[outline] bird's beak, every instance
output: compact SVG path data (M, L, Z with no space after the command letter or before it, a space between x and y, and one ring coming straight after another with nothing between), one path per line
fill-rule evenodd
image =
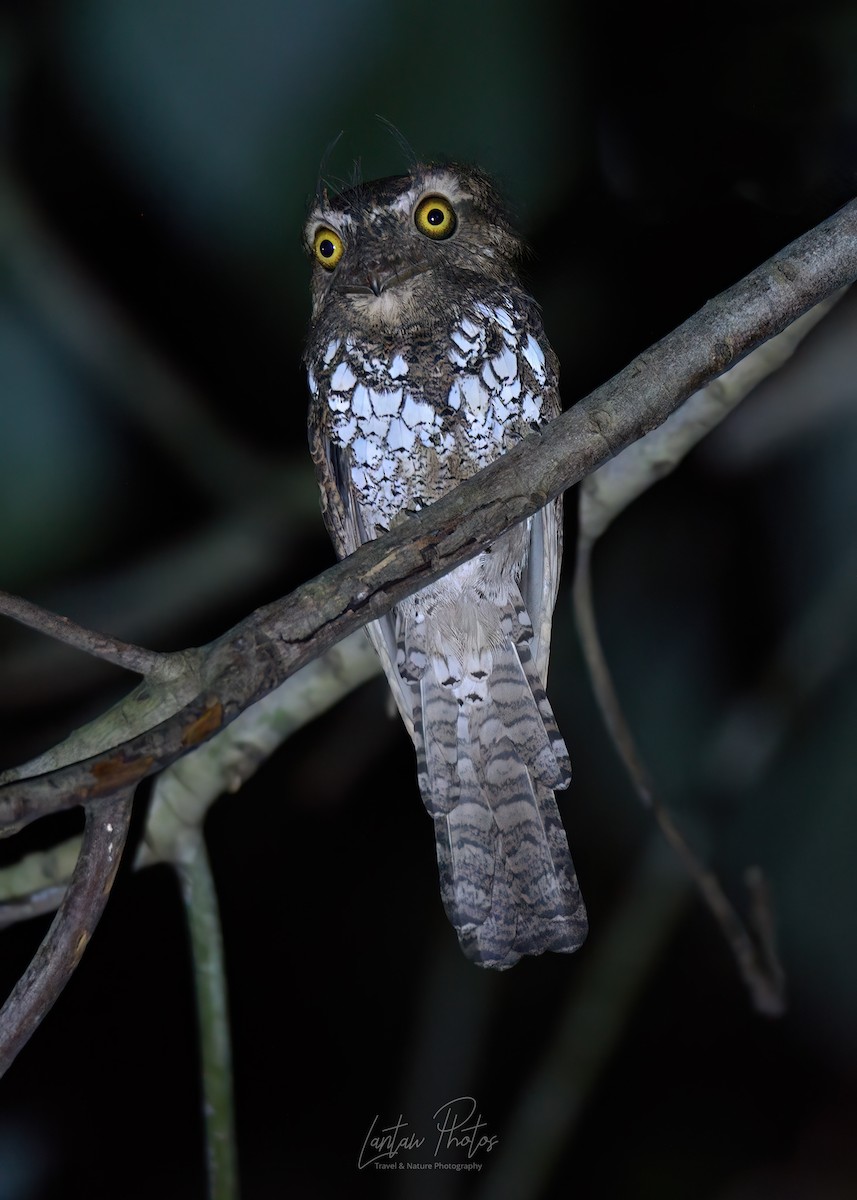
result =
M376 260L355 266L339 279L337 286L339 290L353 294L373 294L380 297L383 292L400 285L429 269L429 264L425 262L406 262L402 260L383 261Z

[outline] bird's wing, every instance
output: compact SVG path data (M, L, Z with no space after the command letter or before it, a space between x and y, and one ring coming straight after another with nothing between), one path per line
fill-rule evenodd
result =
M547 682L553 612L558 592L562 554L563 524L562 496L535 514L529 521L529 544L527 560L521 577L520 590L533 626L532 655L538 676L545 687Z
M322 498L322 516L338 556L343 558L357 550L359 546L376 536L377 531L365 529L353 492L348 461L341 449L330 442L320 422L311 418L309 430L310 447ZM410 688L403 681L397 667L397 641L395 616L393 612L366 625L366 631L380 660L399 712L411 737L414 731L413 707Z

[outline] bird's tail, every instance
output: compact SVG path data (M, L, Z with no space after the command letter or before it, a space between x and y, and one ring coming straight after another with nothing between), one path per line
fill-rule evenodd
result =
M530 653L531 626L522 605L510 606L501 613L500 634L489 644L460 653L432 653L424 624L406 631L400 659L403 674L413 684L415 740L421 793L435 826L442 899L466 955L481 966L505 970L525 955L576 951L587 934L586 916L554 793L570 782L569 757Z

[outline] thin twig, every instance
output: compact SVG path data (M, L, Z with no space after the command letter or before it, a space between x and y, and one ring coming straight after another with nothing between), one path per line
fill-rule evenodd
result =
M210 522L149 551L137 546L132 559L112 564L108 571L83 572L59 583L48 606L59 612L87 611L87 626L99 629L132 628L135 644L166 643L211 612L212 596L223 606L239 603L251 592L263 588L276 572L276 564L295 554L308 530L318 531L318 491L310 463L297 455L283 462L279 485L213 516ZM99 667L96 659L80 660L73 672L57 670L55 643L47 639L28 639L4 652L0 691L0 720L4 709L20 715L29 707L76 697L90 687Z
M620 704L599 636L592 600L591 573L591 542L582 538L579 544L573 588L574 611L584 653L597 702L622 762L640 799L652 813L665 838L694 881L727 940L756 1010L767 1017L782 1016L786 1006L784 975L776 953L773 936L773 923L762 872L758 867L751 868L747 876L754 918L755 939L750 933L726 895L715 873L705 866L684 838L655 790L651 777L636 746Z
M0 1011L0 1077L4 1074L55 1002L78 964L104 909L120 862L130 823L133 789L127 786L120 795L114 795L111 802L92 803L86 807L86 820L81 850L74 874L58 911L36 954Z
M225 968L218 902L204 839L198 830L193 853L187 853L173 864L180 881L190 938L195 985L201 1064L209 1188L209 1200L238 1200L239 1189L233 1107L231 1047Z
M141 675L167 679L178 668L172 655L149 650L85 628L69 618L52 612L26 599L0 590L0 615L8 617L52 638L98 658Z
M573 582L573 605L581 646L601 714L613 742L630 776L637 794L647 808L654 807L654 787L637 747L614 688L602 649L596 621L592 592L591 556L593 542L581 535L577 543L575 572Z

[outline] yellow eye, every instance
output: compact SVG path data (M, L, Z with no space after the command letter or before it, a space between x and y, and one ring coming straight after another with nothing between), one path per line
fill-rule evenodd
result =
M416 226L420 232L431 238L440 240L450 237L455 231L457 224L457 217L451 204L443 197L436 195L431 195L421 200L414 213L414 219Z
M338 263L344 254L344 247L341 237L333 230L323 226L315 233L313 241L313 248L316 259L327 269L332 270Z

